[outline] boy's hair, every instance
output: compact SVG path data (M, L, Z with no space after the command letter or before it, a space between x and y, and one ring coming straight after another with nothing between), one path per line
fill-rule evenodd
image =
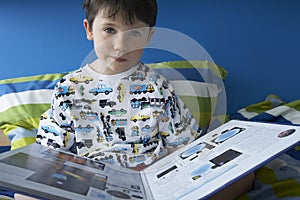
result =
M126 24L133 24L137 20L141 21L147 24L152 27L156 24L157 10L158 8L156 0L84 0L83 5L83 9L85 9L86 14L86 18L91 28L93 24L95 18L99 11L103 9L105 15L109 18L113 18L119 14Z

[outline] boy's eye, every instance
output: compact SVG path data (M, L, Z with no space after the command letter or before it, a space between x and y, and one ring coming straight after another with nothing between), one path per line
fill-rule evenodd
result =
M132 30L130 33L131 36L137 37L141 36L141 33L140 32L136 30Z
M113 28L106 28L103 30L107 33L111 34L115 34L116 32L117 31Z

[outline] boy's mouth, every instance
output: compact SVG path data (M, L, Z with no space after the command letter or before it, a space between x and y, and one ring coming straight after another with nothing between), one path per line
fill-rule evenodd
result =
M115 61L118 62L123 62L127 61L127 59L119 57L115 58Z

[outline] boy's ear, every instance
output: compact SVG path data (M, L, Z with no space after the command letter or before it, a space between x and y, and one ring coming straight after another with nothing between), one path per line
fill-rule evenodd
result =
M150 45L149 44L153 35L155 31L156 30L152 27L150 27L149 35L148 36L146 45Z
M83 21L83 25L85 29L88 41L89 40L93 40L92 28L90 26L87 19L84 19Z

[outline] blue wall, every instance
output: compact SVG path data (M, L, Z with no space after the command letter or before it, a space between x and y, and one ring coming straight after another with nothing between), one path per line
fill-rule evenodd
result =
M296 0L187 0L174 0L170 1L164 0L158 0L159 6L159 15L157 26L177 30L198 41L208 52L216 63L227 69L229 73L225 84L228 101L228 112L231 113L244 106L261 101L270 93L277 94L286 101L299 100L298 87L300 83L299 49L300 43L300 1ZM35 74L67 71L77 68L92 49L92 43L86 40L82 23L84 13L81 7L82 0L53 0L49 1L33 0L0 0L0 66L1 70L0 79ZM146 62L151 62L175 59L173 55L153 58L153 54L149 55L145 54L144 58Z

